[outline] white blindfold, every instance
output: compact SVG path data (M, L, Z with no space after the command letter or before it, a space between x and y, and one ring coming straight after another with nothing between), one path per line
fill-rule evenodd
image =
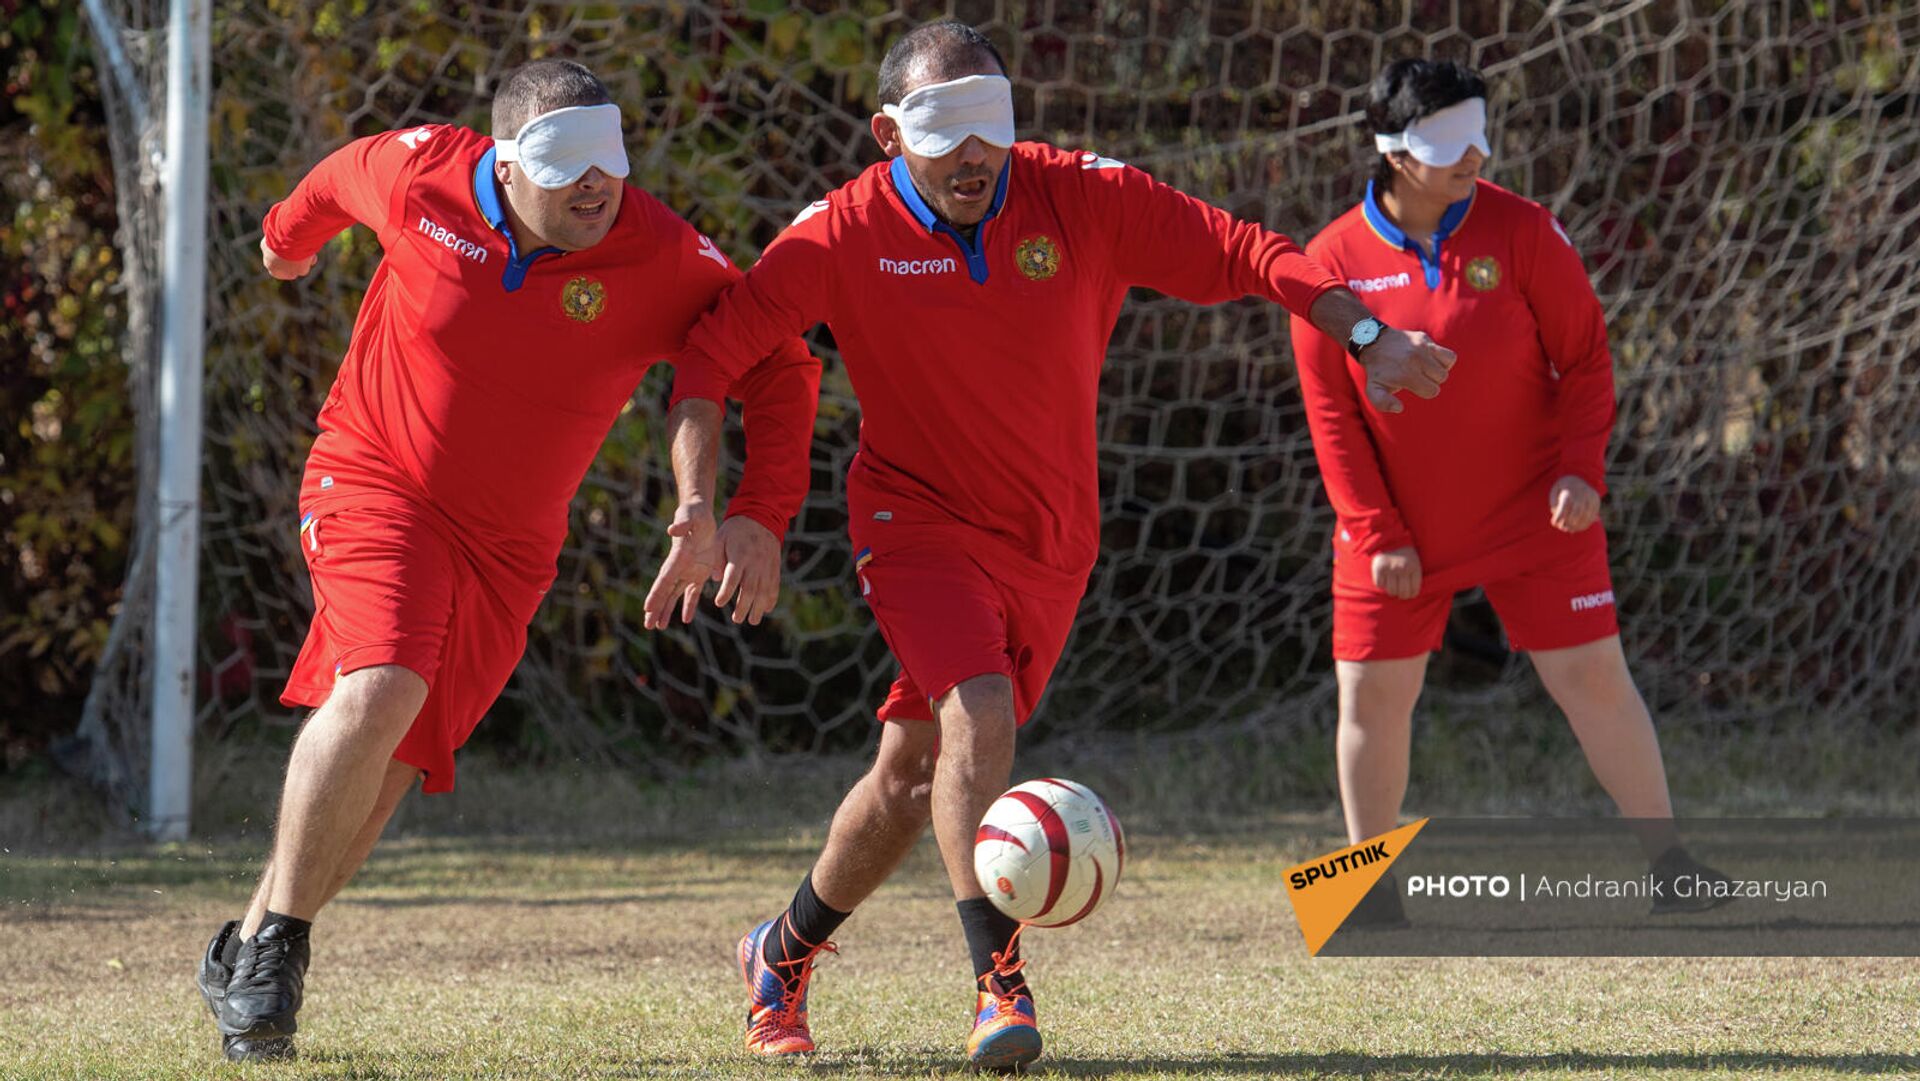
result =
M612 178L625 178L630 169L621 131L621 112L615 104L560 108L537 116L523 126L516 139L494 139L498 161L517 162L530 181L543 189L560 189L573 183L595 166Z
M1476 148L1486 157L1492 154L1486 135L1486 103L1484 98L1474 97L1459 102L1412 123L1402 133L1376 134L1376 149L1383 154L1404 150L1424 164L1437 167L1451 166L1461 160L1469 147Z
M976 75L921 87L906 95L900 103L884 105L881 111L898 124L905 148L920 157L938 158L955 151L971 136L999 148L1010 147L1016 138L1010 80L998 75Z

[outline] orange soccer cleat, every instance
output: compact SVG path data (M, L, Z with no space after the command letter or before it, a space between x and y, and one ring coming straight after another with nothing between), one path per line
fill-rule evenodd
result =
M801 958L770 965L764 960L763 943L777 922L770 919L742 938L739 947L739 967L749 990L749 999L745 1042L748 1050L757 1054L775 1056L809 1053L816 1049L808 1028L807 993L817 955L836 950L831 942L814 946ZM789 969L783 974L777 968Z
M1010 940L1007 951L993 954L994 969L980 977L972 1031L967 1044L967 1057L975 1069L1013 1072L1036 1060L1041 1055L1042 1045L1033 1000L1023 980L1012 980L1026 965L1025 959L1010 964L1006 961L1015 948ZM1010 986L1014 989L1003 993L1000 989Z

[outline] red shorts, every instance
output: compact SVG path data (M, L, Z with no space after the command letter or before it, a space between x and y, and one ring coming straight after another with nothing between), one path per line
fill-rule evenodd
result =
M1569 648L1619 633L1604 530L1596 525L1578 536L1585 542L1572 546L1570 556L1543 563L1507 577L1480 583L1501 621L1513 650L1534 651ZM1334 577L1333 657L1340 661L1362 661L1406 658L1437 650L1442 643L1455 589L1442 585L1405 600L1391 597L1371 585L1370 572L1366 585L1337 572Z
M417 673L430 687L424 705L392 757L424 771L423 792L449 792L455 783L454 751L463 745L504 687L523 652L527 626L483 585L477 570L423 512L396 502L340 508L303 517L300 540L312 581L315 609L311 628L280 699L284 705L319 707L340 675L371 666L398 665Z
M924 528L912 531L887 531L856 554L856 570L863 596L901 669L878 713L879 720L933 720L932 704L962 681L981 675L1002 674L1012 680L1017 723L1024 725L1037 705L1062 652L1077 612L1079 597L1045 596L1016 586L966 553L955 537Z

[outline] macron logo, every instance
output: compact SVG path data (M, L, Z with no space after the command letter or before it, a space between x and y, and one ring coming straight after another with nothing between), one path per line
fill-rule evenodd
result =
M1601 608L1613 605L1616 601L1613 590L1571 597L1570 606L1572 611L1577 612Z
M455 234L452 231L422 215L417 224L418 231L429 238L433 242L452 250L456 255L483 264L487 261L488 253L484 248Z
M894 260L882 257L878 260L880 272L899 275L924 275L956 272L958 268L957 260L952 257L925 259Z
M1374 293L1411 285L1410 273L1402 272L1397 274L1365 279L1350 279L1347 286L1355 293Z
M430 139L433 133L431 129L423 127L407 132L396 137L396 140L402 143L410 150L417 150L421 143Z

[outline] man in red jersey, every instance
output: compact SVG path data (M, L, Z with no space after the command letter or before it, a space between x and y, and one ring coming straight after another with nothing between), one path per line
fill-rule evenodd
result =
M890 160L808 207L693 332L677 369L670 428L681 499L673 548L648 599L649 623L663 626L676 603L687 616L716 557L710 550L712 489L723 389L768 345L823 321L830 325L862 407L861 443L848 480L850 530L862 592L902 670L879 714L884 723L875 765L840 805L823 852L785 914L744 937L738 957L750 990L747 1047L766 1055L811 1051L805 999L813 960L842 920L888 876L932 820L972 956L976 995L968 1056L977 1067L1012 1068L1037 1058L1041 1043L1010 920L991 905L974 879L970 852L982 812L1009 784L1017 727L1029 718L1061 653L1099 546L1095 416L1104 349L1129 286L1140 285L1205 304L1256 294L1278 301L1362 350L1381 408L1397 408L1393 388L1435 395L1452 356L1423 338L1383 328L1357 299L1284 237L1231 217L1108 158L1015 141L1011 90L998 51L973 28L945 21L908 32L883 59L872 133ZM734 575L719 597L756 588Z
M1292 330L1316 458L1338 521L1333 546L1334 654L1339 695L1338 768L1348 832L1355 843L1395 828L1408 782L1411 716L1432 650L1440 648L1455 592L1480 585L1498 613L1513 647L1527 652L1547 689L1569 718L1596 776L1639 833L1658 881L1720 873L1697 865L1678 845L1658 738L1622 652L1601 511L1607 445L1615 414L1612 362L1603 310L1569 237L1548 209L1480 177L1488 153L1484 79L1459 63L1411 59L1394 62L1374 81L1367 110L1380 156L1363 200L1311 240L1307 250L1394 324L1422 329L1468 358L1455 369L1444 400L1389 415L1369 406L1365 374L1338 341L1296 317ZM1396 881L1389 872L1347 925L1403 923ZM1656 913L1699 906L1669 895L1654 899Z
M538 61L515 72L492 104L493 137L436 124L359 139L326 158L264 219L263 265L283 281L307 274L325 241L356 221L374 230L385 252L360 309L347 355L325 403L301 488L299 540L312 577L316 614L281 701L315 708L292 749L271 857L244 920L223 925L204 954L198 979L232 1060L289 1057L308 959L310 922L362 863L400 798L422 774L427 793L452 789L455 752L504 686L523 650L527 625L552 579L568 525L567 506L601 442L651 362L679 353L687 329L737 273L713 244L649 195L620 181L629 173L618 109L593 73L568 61ZM745 401L750 436L767 454L730 509L724 558L775 576L780 537L808 487L807 451L817 399L819 365L791 335L767 348L724 392Z

